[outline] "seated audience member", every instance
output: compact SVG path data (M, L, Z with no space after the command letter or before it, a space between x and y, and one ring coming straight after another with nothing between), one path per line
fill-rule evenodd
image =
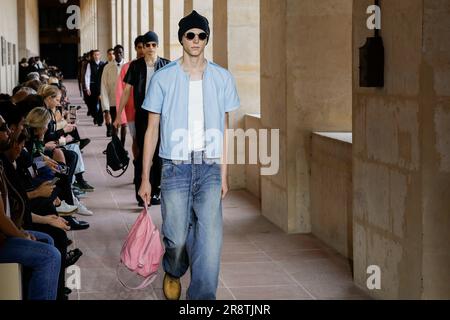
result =
M53 238L55 246L61 254L61 265L58 289L58 300L65 300L68 291L65 287L65 268L75 264L82 254L78 248L67 253L67 249L69 241L67 237L66 231L70 230L69 223L64 219L50 212L46 215L38 215L33 213L30 206L29 195L25 188L25 183L20 173L21 171L16 161L21 154L27 138L27 132L24 130L19 133L11 134L9 147L4 153L0 154L0 159L3 163L6 176L9 181L14 181L14 187L8 185L8 192L12 192L16 191L23 200L25 205L24 224L24 228L35 231L43 232L49 235ZM44 199L50 197L55 187L52 183L46 182L41 185L35 192L35 196Z
M71 135L76 129L76 125L68 124L61 130L57 130L57 109L60 104L61 92L56 86L47 85L42 88L39 93L44 100L44 103L51 115L51 119L45 137L45 142L58 142L60 146L63 146L65 150L64 154L71 152L75 153L77 157L77 162L75 162L74 175L75 173L76 181L75 186L81 190L87 192L92 192L96 189L90 185L84 178L83 174L85 170L83 159L79 145L71 143L76 139Z
M42 84L39 79L35 80L32 80L28 81L23 84L23 87L27 87L33 89L35 91L35 95L37 93L39 89L42 85Z
M54 241L50 236L44 233L32 231L26 231L22 228L24 216L24 204L17 192L9 193L7 185L13 185L9 182L4 173L3 165L0 161L0 263L18 263L32 271L31 273L26 296L28 300L55 300L57 296L58 281L61 267L61 256L58 250L54 246ZM9 130L4 119L0 116L0 151L5 150L9 144Z
M34 178L33 187L36 187L40 183L53 179L55 175L43 163L47 160L45 153L47 152L44 137L46 131L51 117L46 108L35 108L28 114L25 122L29 128L30 139L27 144L26 149L32 158L31 162L23 155L22 166L29 171L33 171L31 167L35 168L40 167L37 171L38 175ZM80 210L83 214L85 207L72 195L71 185L72 177L69 173L70 170L66 170L66 172L57 176L62 179L58 182L59 190L59 196L63 201L56 209L59 214L68 215L63 217L68 220L72 229L77 230L87 229L89 226L88 222L78 221L70 215ZM33 206L33 210L40 215L39 208L39 204L37 207ZM63 163L59 163L58 170L63 169L59 166ZM39 201L41 207L43 207L42 201ZM52 201L57 198L53 195ZM75 205L72 204L76 201Z

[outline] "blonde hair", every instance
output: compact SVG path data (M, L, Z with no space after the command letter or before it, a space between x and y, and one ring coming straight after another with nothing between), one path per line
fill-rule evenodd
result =
M38 107L34 109L27 115L25 122L29 127L38 129L45 128L49 125L48 124L51 120L51 115L47 109L42 107Z
M58 78L54 77L49 77L48 82L49 85L54 84L59 85L59 82Z
M59 95L61 95L61 93L60 89L53 85L42 85L39 89L38 93L44 100L49 97L55 97Z

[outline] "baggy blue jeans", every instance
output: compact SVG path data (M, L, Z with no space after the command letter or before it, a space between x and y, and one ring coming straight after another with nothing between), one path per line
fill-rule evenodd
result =
M218 284L223 235L222 206L221 192L222 188L221 167L218 160L206 160L203 153L193 153L190 162L181 162L162 159L161 202L163 225L162 229L166 251L163 260L163 265L165 272L177 278L181 278L187 271L190 266L191 282L187 294L187 300L215 300Z
M44 233L33 231L26 231L34 235L36 239L45 241L46 242L34 241L18 238L8 238L0 248L0 263L18 263L25 267L30 268L32 272L27 294L28 300L56 300L57 294L58 280L60 271L61 257L59 252L54 246L53 238Z

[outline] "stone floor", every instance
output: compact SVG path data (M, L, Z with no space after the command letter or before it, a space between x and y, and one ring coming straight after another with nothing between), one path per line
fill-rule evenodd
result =
M259 201L245 191L236 191L230 193L224 204L224 244L218 293L218 299L234 300L277 299L309 300L314 299L367 299L363 292L353 285L349 262L311 235L287 235L261 215ZM83 108L79 113L79 129L82 136L93 140L83 153L87 169L86 178L97 190L82 201L96 214L92 217L77 217L90 222L91 228L85 231L70 232L70 236L74 241L74 247L80 248L84 254L77 264L81 270L81 289L72 293L70 300L119 300L128 299L141 300L164 299L162 291L162 270L151 287L140 291L130 291L122 287L117 279L116 270L119 260L120 249L129 229L132 225L140 212L134 201L134 188L132 184L133 167L120 179L112 179L105 171L106 158L102 153L108 142L104 128L95 127ZM75 83L67 81L72 104L82 105ZM150 211L155 222L160 228L161 222L160 207L152 207ZM189 282L189 274L182 279L183 289L183 299ZM136 279L129 279L131 284L136 283Z

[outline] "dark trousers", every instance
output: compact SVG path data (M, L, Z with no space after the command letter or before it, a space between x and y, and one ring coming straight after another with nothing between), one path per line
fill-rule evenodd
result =
M143 168L143 156L145 135L147 130L148 124L148 112L137 112L136 115L135 126L136 124L136 135L137 143L139 151L139 155L134 162L135 169L134 176L134 182L136 194L136 198L138 202L142 202L142 200L138 194L142 181L141 177ZM150 183L152 188L152 192L151 196L160 196L160 190L161 180L162 162L159 156L160 137L158 142L153 159L153 165L150 172Z
M78 155L74 152L70 150L62 149L66 160L66 164L69 168L68 173L69 174L60 176L61 180L58 184L61 188L60 199L64 200L70 205L74 205L73 199L72 192L71 188L74 174L76 168L76 164L78 160Z
M103 119L103 114L101 106L101 103L99 99L99 93L91 92L91 96L87 96L86 99L86 103L88 107L88 109L91 115L96 121L97 124L102 125L104 120Z
M65 231L55 227L48 225L36 224L32 224L31 231L37 231L42 232L47 234L53 238L55 247L57 248L61 255L61 266L58 283L57 300L61 300L64 298L65 278L66 259L67 253L67 243L68 239Z

